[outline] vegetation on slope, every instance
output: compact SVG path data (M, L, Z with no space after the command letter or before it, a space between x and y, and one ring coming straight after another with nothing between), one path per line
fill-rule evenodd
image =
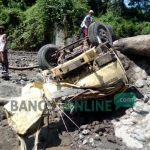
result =
M5 26L8 36L9 48L19 50L27 50L25 51L33 50L37 50L44 44L53 42L55 31L58 29L63 29L65 33L66 38L73 35L80 35L80 25L84 17L87 13L89 9L93 9L95 13L94 16L94 21L100 21L105 24L109 24L112 26L117 37L120 38L138 35L143 34L150 34L150 4L149 0L106 0L108 1L100 0L13 0L0 0L0 25Z

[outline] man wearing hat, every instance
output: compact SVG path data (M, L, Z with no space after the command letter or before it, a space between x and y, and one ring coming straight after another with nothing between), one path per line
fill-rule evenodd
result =
M4 27L2 26L0 26L0 61L2 65L2 72L6 72L7 74L8 70L8 65L7 50L7 36L8 35L4 34Z
M87 14L82 22L81 27L83 31L84 37L88 36L88 28L89 26L92 22L92 17L94 13L93 9L92 11L91 9L88 14L88 16Z

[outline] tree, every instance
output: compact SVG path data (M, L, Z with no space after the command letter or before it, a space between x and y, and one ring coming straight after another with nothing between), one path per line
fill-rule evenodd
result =
M98 13L102 13L102 14L106 13L107 10L110 2L112 1L110 0L87 0L87 2L91 9L94 10L96 16L100 14Z
M137 7L140 11L141 10L145 12L149 12L150 10L150 1L148 0L130 0L129 2L129 6L133 7Z
M85 1L83 0L74 0L76 1L68 0L48 0L42 1L44 0L38 0L37 3L40 10L42 16L41 18L43 22L44 36L45 37L44 39L45 43L47 43L51 41L50 37L52 37L55 29L58 28L65 29L63 30L70 32L71 30L73 35L76 31L76 27L78 24L78 29L79 27L80 22L79 21L81 17L82 19L84 15L85 14L80 12L86 12L88 7L87 6ZM78 23L77 21L78 19Z
M37 50L43 45L47 43L51 43L54 38L55 30L59 29L63 29L65 34L66 38L75 35L79 35L80 29L80 25L84 17L90 9L93 9L95 13L94 16L94 21L100 21L105 24L109 24L113 26L114 30L118 37L123 37L136 35L141 34L146 34L150 33L150 12L150 4L149 0L128 0L130 5L126 8L125 0L12 0L0 0L0 25L5 26L8 37L9 46L11 49L24 50Z

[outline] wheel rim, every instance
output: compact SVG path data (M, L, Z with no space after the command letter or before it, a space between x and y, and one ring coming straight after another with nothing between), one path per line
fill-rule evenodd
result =
M98 34L102 42L103 43L107 41L109 41L108 32L107 31L103 29L99 29Z
M49 65L53 66L57 66L57 64L56 60L52 57L50 56L54 54L55 53L48 53L46 57L46 59L49 64Z

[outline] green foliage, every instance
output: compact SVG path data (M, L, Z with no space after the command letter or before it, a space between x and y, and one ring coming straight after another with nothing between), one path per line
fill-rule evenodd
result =
M36 47L38 47L42 45L43 39L43 25L41 20L41 16L38 10L38 6L36 3L34 6L28 9L24 13L24 18L25 18L19 25L9 36L9 41L11 41L11 47L12 49L27 50L32 50Z
M99 21L107 25L110 24L112 26L115 33L118 38L120 38L134 36L142 34L149 34L150 32L150 22L139 22L137 18L136 17L128 19L126 19L120 16L115 15L115 14L110 11L109 11L104 15L102 15L98 17L94 17L95 22L96 21Z
M45 41L46 43L49 42L50 41L50 37L53 36L54 30L58 28L61 28L67 32L68 36L75 33L79 27L79 25L81 22L81 21L85 14L80 12L86 12L88 7L87 6L86 2L83 0L48 0L42 1L44 0L38 0L37 2L39 6L42 17L44 32L45 37ZM47 40L48 38L48 41Z
M18 8L13 8L11 9L5 9L2 11L0 13L1 18L0 23L1 25L5 26L6 30L7 28L6 32L8 35L8 43L11 47L12 40L13 38L13 40L17 37L13 37L11 38L10 34L11 35L15 34L15 33L17 30L24 17L23 12L17 9Z
M7 32L9 35L9 46L11 49L24 50L32 50L37 49L43 45L44 44L52 42L54 38L55 30L62 28L66 34L66 37L78 33L80 24L85 14L89 8L88 9L87 3L83 0L43 0L37 0L35 4L31 7L27 7L29 6L29 1L20 0L16 0L14 1L8 0L6 1L0 0L2 10L0 14L1 16L0 24L5 26L7 28Z
M9 48L19 50L37 50L44 44L53 42L55 33L56 30L61 29L64 31L66 38L73 35L79 35L80 29L80 25L83 19L87 13L89 9L93 9L95 13L94 16L95 16L93 20L102 22L105 24L109 24L113 27L114 31L118 38L127 37L142 34L150 34L150 4L149 0L129 0L129 6L131 7L126 7L124 0L77 0L12 0L0 0L0 25L4 25L6 29L6 32L8 35Z

